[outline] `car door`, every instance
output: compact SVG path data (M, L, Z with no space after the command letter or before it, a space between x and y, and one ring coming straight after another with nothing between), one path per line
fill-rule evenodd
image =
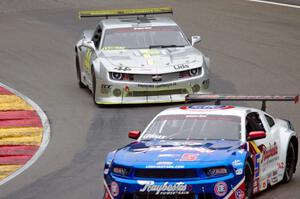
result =
M247 114L246 121L246 134L252 131L266 131L266 136L265 138L252 141L251 142L256 151L258 159L254 161L256 161L256 168L255 174L257 178L258 176L259 182L259 189L262 190L266 188L268 183L272 180L272 176L276 175L277 168L279 140L270 127L266 119L264 112L260 111L256 112L251 112Z
M279 153L281 145L280 134L280 128L277 128L274 120L273 117L263 112L262 112L261 116L263 121L264 122L271 141L267 150L263 155L264 159L263 158L264 162L263 163L272 170L268 173L268 179L270 184L272 185L278 182L278 169L280 165L279 164L281 158L279 157L280 153Z
M92 61L97 57L93 49L82 46L81 47L81 56L83 72L87 78L89 84L91 85L92 83L92 75L91 71ZM90 40L93 42L96 48L96 50L98 50L100 43L102 35L102 27L99 25L98 25L95 30L92 36L91 37L87 37L84 39Z

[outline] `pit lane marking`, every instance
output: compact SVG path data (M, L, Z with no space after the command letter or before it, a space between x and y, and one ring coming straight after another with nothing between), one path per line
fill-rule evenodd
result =
M268 4L281 6L295 8L300 8L300 6L296 5L289 4L285 3L281 3L269 1L259 0L249 0L247 1L254 2Z

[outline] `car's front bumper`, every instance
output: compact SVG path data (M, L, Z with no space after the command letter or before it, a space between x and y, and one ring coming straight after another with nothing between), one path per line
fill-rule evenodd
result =
M202 77L201 78L197 78L187 81L176 81L172 82L152 83L153 84L145 83L123 82L113 81L109 81L97 80L97 85L95 99L96 103L101 104L137 104L141 103L146 104L157 103L180 102L185 101L185 96L189 94L205 94L209 93L209 79Z
M170 181L138 180L129 179L117 177L109 175L104 181L105 188L105 192L104 199L125 199L129 198L140 199L146 199L150 198L161 199L177 199L200 199L204 198L208 199L215 198L240 198L238 199L245 198L244 187L244 177L240 176L239 177L229 174L229 175L222 177L210 179L194 180L181 180L175 181L170 178ZM110 185L114 184L113 187Z

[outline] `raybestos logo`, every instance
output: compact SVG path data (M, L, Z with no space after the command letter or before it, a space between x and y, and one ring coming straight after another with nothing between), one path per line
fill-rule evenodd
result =
M155 195L173 195L177 194L180 195L189 194L192 189L192 187L193 186L182 183L177 183L172 185L167 182L166 182L162 185L155 185L154 182L149 182L151 183L145 183L143 188L142 188L138 191L143 192L155 192Z

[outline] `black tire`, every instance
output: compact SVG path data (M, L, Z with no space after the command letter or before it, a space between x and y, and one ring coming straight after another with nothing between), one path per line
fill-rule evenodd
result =
M253 172L250 162L247 161L245 165L245 197L248 199L252 199L253 193Z
M77 74L78 84L80 88L86 88L86 87L81 80L81 69L80 68L78 55L76 55L76 70Z
M295 170L296 160L296 156L295 149L292 143L293 142L289 142L288 148L287 150L286 161L285 165L286 165L284 174L283 183L287 183L290 182L293 176Z
M91 69L92 81L92 93L93 101L97 106L98 104L96 102L96 85L97 87L96 83L96 79L94 70L93 65Z

